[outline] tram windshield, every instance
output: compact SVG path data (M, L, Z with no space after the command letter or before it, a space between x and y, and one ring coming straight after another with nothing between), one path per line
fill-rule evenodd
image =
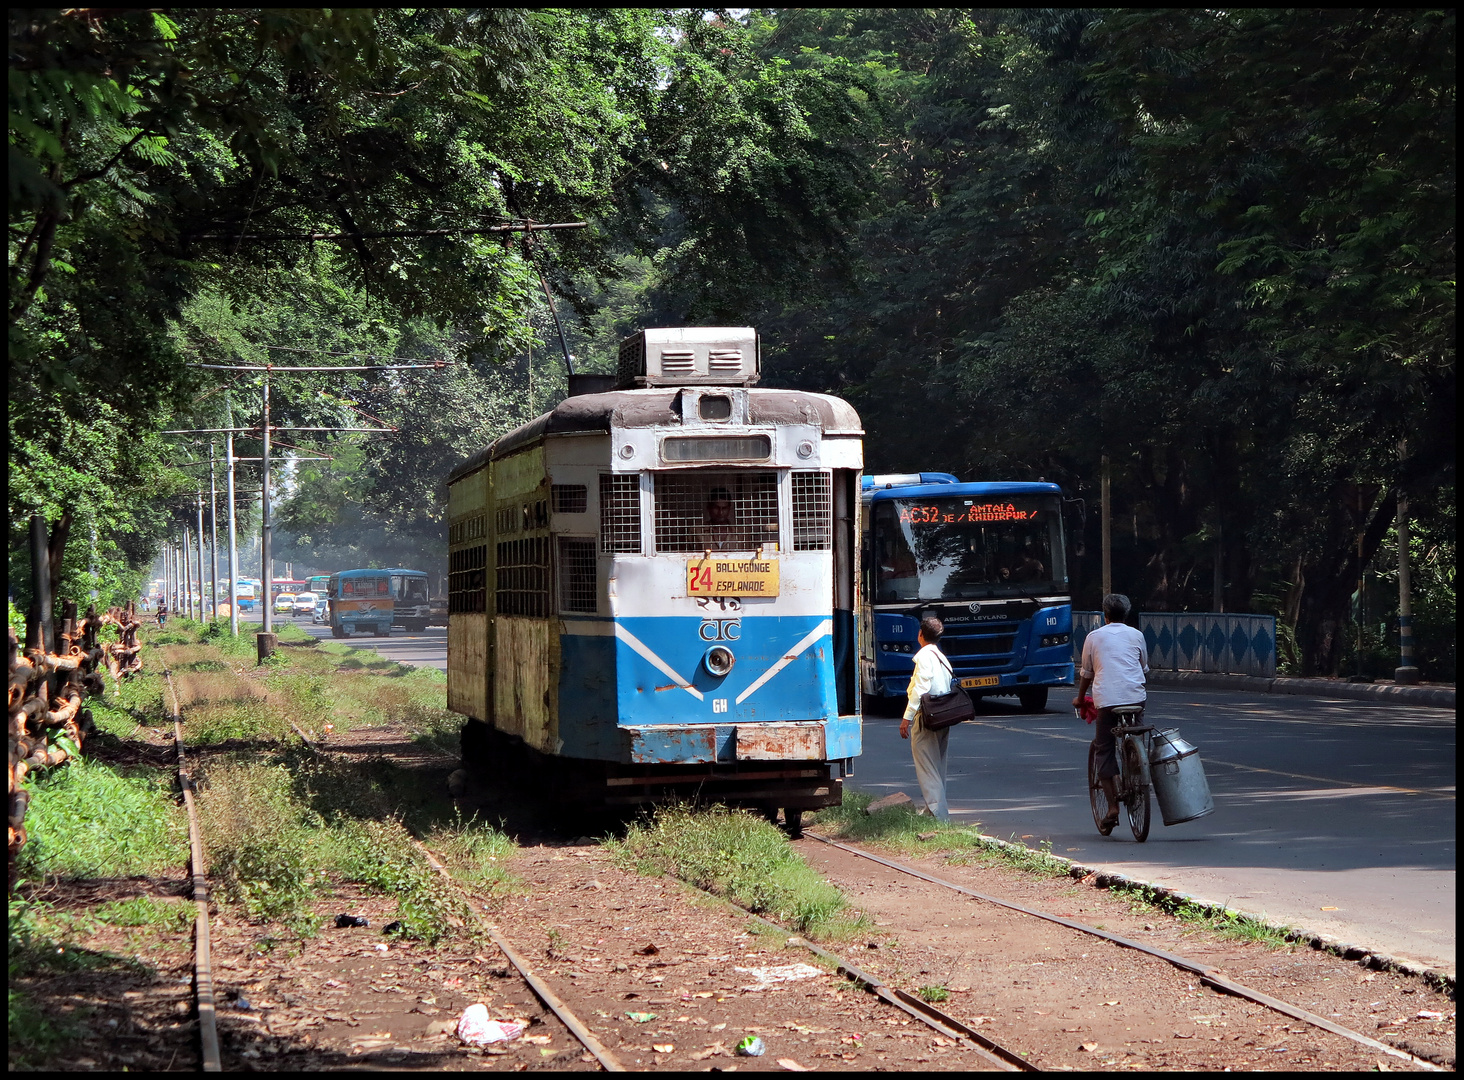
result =
M876 602L959 600L1065 593L1069 590L1059 500L1049 497L955 497L880 501L874 508L872 557Z
M699 470L683 472L659 473L655 474L655 515L656 547L659 552L733 551L776 550L778 545L778 489L776 472L757 470Z

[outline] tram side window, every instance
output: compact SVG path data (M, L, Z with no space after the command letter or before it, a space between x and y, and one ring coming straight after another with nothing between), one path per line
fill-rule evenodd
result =
M450 556L449 591L449 613L482 612L486 610L486 544L454 552Z
M832 524L830 474L818 471L794 471L791 475L792 503L792 519L795 551L828 550L832 545Z
M778 489L776 472L743 470L698 470L694 472L656 473L655 478L655 513L656 547L658 552L751 551L760 546L774 548L778 542Z
M641 526L640 475L633 474L601 474L600 479L600 539L602 552L638 554L642 552Z
M594 613L597 609L597 582L595 541L592 537L557 537L558 558L559 603L561 612L579 612Z
M544 617L549 614L549 539L546 535L505 542L497 545L497 588L496 592L497 610L500 614Z
M557 514L574 513L585 513L587 509L587 486L582 484L553 484L552 491L553 512Z

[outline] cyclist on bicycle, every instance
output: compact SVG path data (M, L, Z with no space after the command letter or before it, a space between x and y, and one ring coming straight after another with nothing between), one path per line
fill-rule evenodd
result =
M1114 709L1119 706L1142 705L1146 700L1146 676L1149 670L1147 649L1143 633L1125 624L1132 604L1124 594L1108 594L1102 602L1105 625L1090 632L1084 641L1077 691L1072 707L1079 710L1090 687L1097 712L1096 728L1092 746L1098 757L1098 778L1108 802L1107 814L1099 827L1106 836L1117 822L1119 811Z

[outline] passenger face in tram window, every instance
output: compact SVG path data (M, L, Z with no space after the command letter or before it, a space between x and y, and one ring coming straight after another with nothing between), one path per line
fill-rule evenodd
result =
M734 514L733 505L730 494L725 488L718 487L713 489L710 494L706 509L706 523L710 525L734 525Z

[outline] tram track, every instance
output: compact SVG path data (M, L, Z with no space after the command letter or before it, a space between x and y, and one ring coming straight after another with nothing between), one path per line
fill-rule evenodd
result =
M1444 1071L1440 1065L1375 1039L1297 1006L1235 981L1209 965L1072 919L981 892L915 868L809 831L804 836L820 843L955 893L1058 925L1161 960L1194 976L1211 989L1248 1000L1273 1011L1408 1063L1426 1071Z

